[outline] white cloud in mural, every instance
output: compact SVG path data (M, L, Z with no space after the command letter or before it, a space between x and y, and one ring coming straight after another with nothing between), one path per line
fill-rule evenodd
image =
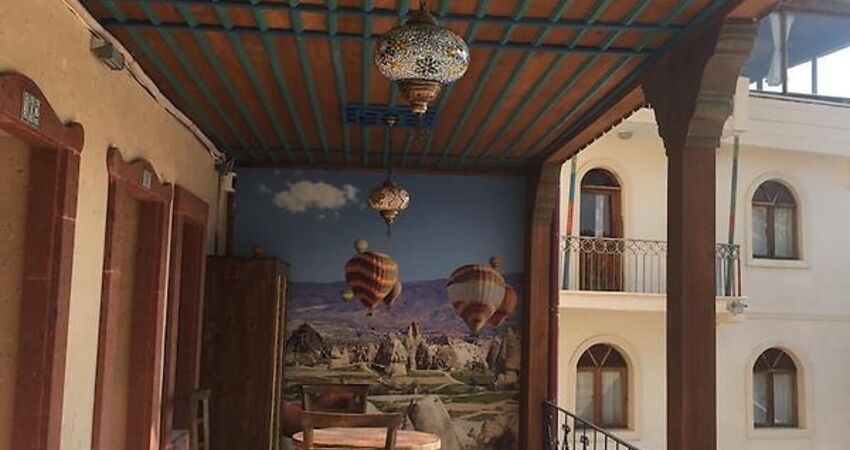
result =
M273 196L273 201L276 206L291 213L302 213L312 208L322 210L337 210L357 201L358 189L349 184L338 187L322 181L314 182L305 180L289 184L288 189L277 193Z
M257 191L262 194L272 194L273 192L271 188L268 185L264 184L259 184L257 187Z

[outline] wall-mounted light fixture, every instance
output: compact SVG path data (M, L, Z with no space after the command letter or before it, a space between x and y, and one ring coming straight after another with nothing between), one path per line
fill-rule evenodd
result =
M91 50L94 55L108 66L111 70L123 70L125 66L125 62L123 54L116 49L113 44L95 35L92 35L91 44Z

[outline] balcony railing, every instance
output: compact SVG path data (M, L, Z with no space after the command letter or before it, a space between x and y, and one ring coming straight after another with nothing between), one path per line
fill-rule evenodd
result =
M582 419L566 410L546 400L544 404L544 433L546 450L639 450L638 448L619 438L610 432Z
M666 294L667 242L652 240L565 236L561 238L564 258L564 267L562 289L576 291L629 292L634 293ZM716 270L715 279L717 297L741 297L740 251L738 245L716 244Z

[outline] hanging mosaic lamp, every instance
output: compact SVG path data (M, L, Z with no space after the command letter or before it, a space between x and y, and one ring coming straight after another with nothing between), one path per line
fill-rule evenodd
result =
M409 192L391 179L391 173L389 173L387 178L382 185L373 189L368 196L368 202L370 207L374 210L379 213L387 225L389 233L389 228L395 221L399 214L409 206L410 198Z
M409 206L410 200L410 195L408 191L393 181L392 180L392 167L388 165L387 179L379 186L371 190L368 197L368 202L370 207L381 215L387 226L388 234L391 225L394 223L399 214ZM397 117L389 116L385 118L391 138L392 129L397 121Z
M423 0L418 11L413 12L405 24L395 27L377 40L374 55L374 63L381 74L398 83L401 91L409 103L414 114L423 115L427 110L430 103L436 99L443 85L454 82L465 74L469 65L469 48L462 38L447 28L440 27L435 19L428 11L426 2Z

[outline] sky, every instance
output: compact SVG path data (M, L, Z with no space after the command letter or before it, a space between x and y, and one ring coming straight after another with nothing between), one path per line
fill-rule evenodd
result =
M344 265L355 253L353 242L359 238L367 239L371 250L389 253L399 265L402 279L406 281L446 279L454 268L471 263L486 264L491 256L499 256L504 274L524 272L526 232L525 181L522 177L468 176L397 174L393 179L412 193L410 207L400 215L388 238L384 221L365 204L369 190L382 183L386 175L381 173L255 169L240 169L237 178L234 248L237 254L249 255L253 246L262 246L268 254L290 263L291 279L296 282L338 282L344 279Z

